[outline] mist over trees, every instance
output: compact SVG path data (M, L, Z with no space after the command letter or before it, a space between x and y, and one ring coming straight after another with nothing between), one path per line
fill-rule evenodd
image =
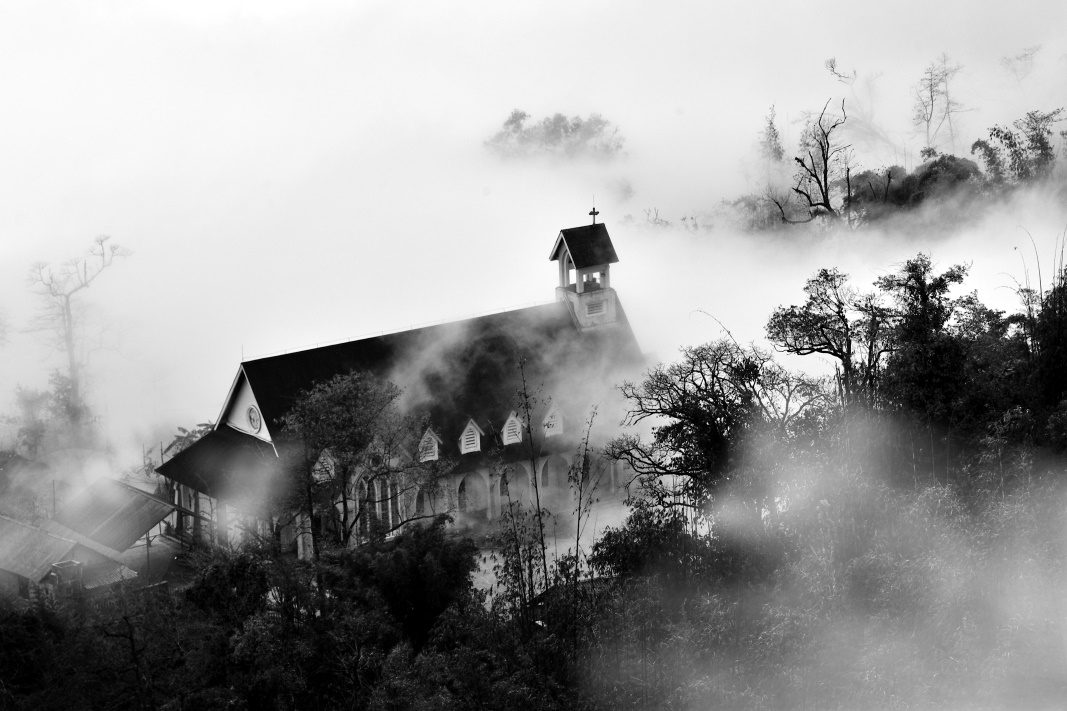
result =
M128 251L116 244L108 244L109 236L98 236L86 257L70 260L58 266L38 263L31 270L30 279L33 289L41 298L41 311L34 323L33 330L49 333L54 340L55 346L64 356L66 361L66 386L67 413L73 426L79 427L88 413L83 394L82 372L84 365L85 334L82 326L78 298L86 290L113 264L116 257L126 256Z
M969 264L940 264L923 251L863 284L831 262L795 281L793 296L763 315L766 348L726 336L688 347L620 387L625 419L601 449L591 439L593 412L554 501L576 521L565 537L547 538L558 522L542 500L541 479L521 477L514 462L492 460L502 515L473 542L453 502L433 502L434 484L455 462L416 463L427 421L401 413L397 385L364 372L346 373L301 392L274 435L299 464L271 503L273 526L289 516L311 554L298 558L273 535L248 526L241 537L183 555L179 564L191 579L171 590L123 584L106 595L34 602L0 599L0 709L473 709L1051 708L1067 695L1063 591L1067 578L1067 273L1061 258L1017 284L1015 310L992 309L968 284ZM757 186L724 209L751 231L865 228L920 214L963 219L1032 187L1063 196L1062 109L1035 109L1009 124L992 126L966 149L956 78L966 70L942 54L901 100L923 145L919 164L865 166L852 126L875 136L874 116L856 95L861 75L830 59L825 68L851 95L809 115L796 148L787 147L774 105L758 125L750 163ZM24 457L41 458L49 439L91 420L80 353L76 359L77 301L121 251L100 239L87 260L37 272L35 284L68 367L53 374L48 390L18 389L14 413ZM617 126L599 115L535 117L516 109L483 148L503 158L618 159L625 144ZM610 465L627 474L627 515L588 545L582 537ZM535 470L534 386L524 385L517 411ZM713 222L646 209L646 224L700 232ZM160 456L176 454L213 430L208 422L180 428ZM1021 81L1038 50L1034 48L1003 63ZM19 513L42 519L39 505Z
M37 299L39 310L30 322L16 332L38 337L64 364L48 373L46 387L15 385L11 409L0 415L0 423L10 432L8 450L0 453L6 466L0 468L0 487L5 495L0 496L0 513L25 521L38 521L55 512L58 501L73 487L89 461L95 456L106 457L96 414L87 394L87 372L92 352L99 347L98 334L88 324L85 296L92 285L114 265L115 259L129 255L126 249L110 242L109 236L98 236L85 256L57 264L36 263L29 270L28 287ZM6 323L0 317L0 346L4 345Z
M969 158L942 152L930 145L922 150L923 161L910 171L898 165L864 170L859 157L845 138L849 118L844 101L839 111L831 114L828 104L807 124L793 159L794 171L790 187L784 187L782 160L775 160L780 145L772 111L758 141L758 160L763 178L759 194L740 197L728 205L747 229L756 230L815 222L830 225L840 223L850 228L880 223L924 209L933 217L943 219L950 214L967 220L994 206L1014 190L1049 185L1063 194L1063 182L1056 170L1056 157L1067 144L1053 129L1064 109L1031 111L1008 127L996 125L988 129L989 138L974 141L969 152L981 160L982 167ZM936 125L925 126L931 143L957 107L950 104L938 109L944 113ZM924 106L939 106L947 100L937 90ZM768 212L777 213L773 220Z
M599 114L594 113L585 118L578 116L568 117L561 113L530 122L531 114L516 108L504 122L500 130L485 142L487 148L502 157L514 158L544 155L571 158L589 157L599 159L611 159L621 154L624 140L618 128Z
M1067 131L1059 127L1063 119L1063 108L1036 107L1008 125L996 124L977 134L960 119L975 108L962 95L959 78L967 69L944 53L925 66L907 97L897 97L891 108L902 109L907 101L911 139L892 134L884 126L890 122L885 106L876 107L874 88L878 75L863 76L856 70L846 70L836 58L827 59L824 67L834 82L846 89L844 98L830 97L818 111L801 111L801 118L783 127L778 120L780 106L773 105L756 130L750 153L740 168L750 182L749 191L723 200L717 209L686 217L686 226L706 231L725 226L752 232L795 229L804 223L815 229L905 225L936 228L948 222L965 223L994 210L1015 193L1032 189L1049 192L1049 198L1062 200L1067 191L1062 159L1067 149ZM1032 62L1036 49L1005 61L1005 66L1020 67ZM799 134L794 148L787 147L781 136L791 128ZM663 228L675 220L657 213L657 220L647 219L648 224Z
M392 538L369 535L360 547L343 545L341 529L322 523L327 506L360 489L350 480L396 464L382 444L397 427L394 386L354 372L307 390L288 416L288 435L310 445L299 484L313 489L309 510L326 532L317 555L301 560L282 554L271 537L250 537L242 547L206 550L195 560L193 584L177 596L122 588L106 599L0 610L0 700L10 708L93 708L126 700L144 708L531 708L535 709L1045 707L1067 690L1063 651L1064 477L1067 448L1067 271L1058 263L1051 284L1021 290L1018 312L989 309L968 286L966 265L939 265L920 252L865 287L830 265L796 286L797 302L770 312L765 329L775 351L830 360L833 372L817 377L781 366L773 352L724 338L683 350L677 361L651 367L639 381L621 384L628 411L625 426L600 454L630 465L629 516L585 549L576 538L567 550L545 551L543 513L521 504L504 485L492 588L476 589L471 577L486 555L438 516L404 527ZM600 473L586 436L567 479L576 516L588 516ZM179 431L175 448L198 436L203 427Z

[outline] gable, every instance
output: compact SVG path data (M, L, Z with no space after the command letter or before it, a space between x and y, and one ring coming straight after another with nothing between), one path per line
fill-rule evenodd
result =
M272 441L268 426L253 392L247 377L242 369L239 374L223 411L223 415L219 418L219 422L227 425L238 431L250 435L267 442Z

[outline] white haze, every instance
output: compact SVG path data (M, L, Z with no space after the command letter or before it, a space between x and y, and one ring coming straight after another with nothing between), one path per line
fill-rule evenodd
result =
M86 292L92 323L108 329L102 348L90 354L90 399L112 444L128 464L173 428L215 418L240 359L551 300L556 271L546 258L557 230L585 222L593 194L622 259L611 275L639 340L654 359L671 359L678 348L721 335L712 313L741 340L757 339L772 308L799 299L802 282L819 266L839 266L863 285L923 249L940 264L974 261L969 287L1000 308L1013 307L1012 277L1022 278L1017 246L1029 249L1029 229L1047 266L1067 220L1067 207L1029 196L977 225L952 233L753 237L726 230L690 234L678 227L680 216L711 213L719 202L751 188L745 167L767 108L775 103L788 152L796 143L801 115L834 96L871 112L894 146L856 145L865 167L913 161L921 142L910 126L911 88L925 65L944 52L964 66L953 94L971 110L958 117L961 153L992 124L1067 103L1066 6L1049 0L1012 13L991 4L914 2L848 11L830 3L675 4L666 10L635 3L398 5L390 3L57 3L0 7L0 87L7 105L0 143L0 311L10 326L7 345L0 346L0 412L7 412L16 384L42 388L62 360L25 329L36 308L25 277L31 263L78 257L100 233L133 250ZM534 115L600 113L621 129L627 155L613 162L499 161L482 146L514 107ZM1005 71L999 59L1042 45L1025 79ZM860 78L852 90L833 80L822 66L831 55ZM646 207L675 222L670 230L644 226Z

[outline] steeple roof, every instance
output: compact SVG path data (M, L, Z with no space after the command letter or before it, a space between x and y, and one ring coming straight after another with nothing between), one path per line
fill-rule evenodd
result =
M561 230L560 234L550 255L550 261L554 261L560 258L561 248L565 246L570 255L575 267L579 269L598 265L615 263L619 261L605 225L601 223L565 229Z

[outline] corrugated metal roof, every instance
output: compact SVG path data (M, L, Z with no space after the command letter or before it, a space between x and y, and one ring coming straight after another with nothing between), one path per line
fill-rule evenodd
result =
M77 544L74 540L64 538L27 523L21 522L4 515L0 514L0 568L37 582L41 580L49 571L52 564L69 558L71 552Z
M55 519L72 530L115 551L124 551L170 513L172 505L151 495L110 479L99 479L82 491L74 495L57 511Z
M87 572L96 575L99 569L110 570L121 563L117 560L119 553L91 540L53 520L46 521L40 525L31 524L0 514L0 568L37 582L43 580L49 573L53 564L68 560L75 560L84 564Z
M116 563L112 565L99 565L86 570L83 575L82 582L85 589L92 590L104 587L125 581L134 579L139 576L135 571L120 563Z

